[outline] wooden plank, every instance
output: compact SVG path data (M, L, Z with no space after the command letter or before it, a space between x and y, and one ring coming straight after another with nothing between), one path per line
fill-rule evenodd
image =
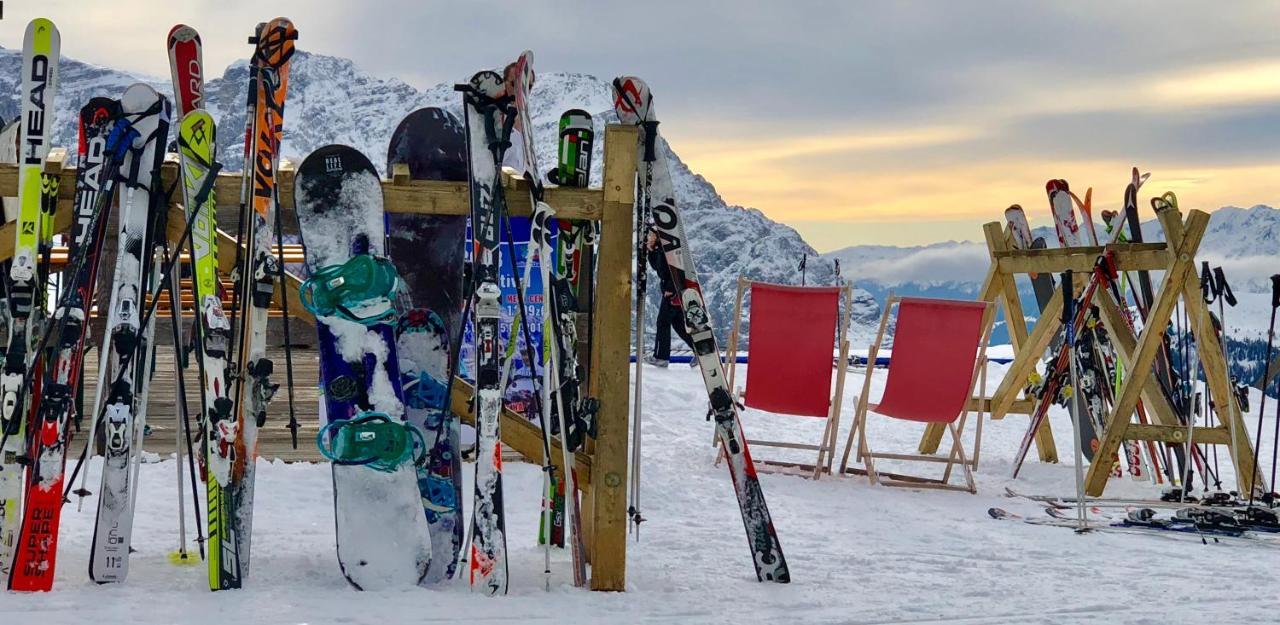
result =
M412 181L404 185L383 180L385 210L389 212L455 215L467 215L470 209L467 184L462 182ZM565 187L548 187L544 199L556 209L558 218L599 220L604 199L603 190ZM242 178L239 172L219 173L215 185L215 192L220 206L235 206L240 196ZM289 212L294 208L293 187L294 169L283 165L277 175L281 208ZM17 196L17 166L10 164L0 164L0 196ZM529 216L533 210L527 193L510 192L507 197L509 213L514 216ZM75 168L61 169L59 197L70 199L74 196ZM169 185L177 176L177 163L167 161L162 167L162 180ZM517 191L521 189L524 182L518 180L508 185Z
M1208 214L1191 210L1185 234L1177 244L1171 243L1177 251L1171 257L1172 262L1166 269L1164 280L1139 337L1128 379L1123 381L1112 408L1106 419L1104 430L1094 456L1106 458L1116 453L1128 427L1129 417L1135 409L1146 380L1152 373L1152 367L1161 342L1161 337L1179 298L1179 293L1188 273L1193 271L1192 264L1208 221ZM1092 496L1100 496L1105 489L1110 469L1109 463L1092 463L1086 476L1086 492ZM1162 223L1177 221L1180 227L1181 217L1175 209L1159 212ZM1175 230L1181 235L1183 229L1179 227ZM1166 229L1166 238L1171 233Z
M1029 250L1003 250L994 254L1001 272L1009 275L1024 273L1059 273L1069 269L1081 274L1091 272L1098 257L1105 249L1113 252L1118 267L1120 271L1161 270L1168 265L1168 251L1163 243L1127 243L1105 246L1094 246Z
M542 437L540 427L505 406L500 416L501 439L504 445L519 453L531 463L542 464ZM463 423L474 425L475 419L473 398L475 389L471 384L459 377L455 377L450 399L452 412L460 417ZM591 457L578 451L575 455L575 465L579 488L585 490L591 483L593 462ZM558 438L553 438L551 460L557 471L563 474L563 463L559 448Z
M1179 445L1185 444L1189 432L1187 427L1183 426L1140 424L1127 425L1125 438L1129 440L1154 441ZM1207 444L1230 445L1230 433L1222 426L1217 427L1196 427L1191 433L1195 444Z
M591 516L591 589L596 590L625 591L627 507L630 379L630 313L632 293L631 275L632 247L630 239L635 191L639 132L635 126L609 126L606 131L601 236L599 247L595 326L595 346L597 350L591 371L591 390L600 403L594 452L595 479L591 492L592 507L583 514ZM560 205L552 202L561 216Z
M69 231L74 221L72 201L68 199L59 199L57 208L54 217L54 234L65 233ZM0 261L8 260L13 257L16 240L15 232L17 225L15 221L0 226ZM59 193L60 198L64 195L61 187Z

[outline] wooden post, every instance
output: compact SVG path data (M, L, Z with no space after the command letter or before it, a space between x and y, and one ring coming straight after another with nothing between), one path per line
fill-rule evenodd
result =
M630 391L630 313L632 293L631 264L632 260L631 225L634 206L639 130L631 126L608 126L605 135L604 199L602 208L596 292L595 343L590 379L591 392L600 402L589 509L584 506L584 515L591 518L590 550L592 566L590 587L594 590L625 591L626 565L627 494Z

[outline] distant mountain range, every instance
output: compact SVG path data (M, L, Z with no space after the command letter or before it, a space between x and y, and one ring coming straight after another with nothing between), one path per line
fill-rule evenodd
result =
M836 279L834 260L838 260L842 277L855 283L854 346L866 345L874 331L883 298L891 288L900 294L971 298L976 296L989 261L983 244L951 241L912 247L873 245L854 246L819 255L793 228L770 219L756 209L728 205L709 181L689 169L665 141L660 148L668 151L678 203L685 212L689 236L711 312L722 339L730 326L738 276L779 283L799 283L801 258L808 258L805 280L811 284L832 284ZM383 168L387 143L394 126L409 112L423 106L440 106L459 114L461 105L450 81L421 91L399 80L373 77L349 60L300 50L294 57L286 109L282 154L296 163L316 147L340 142L364 151L376 165ZM1267 276L1280 271L1280 211L1264 205L1248 209L1226 207L1213 213L1200 258L1223 266L1243 301L1270 291ZM556 129L561 111L580 107L593 113L600 136L596 142L593 184L600 185L604 125L616 121L608 82L586 74L540 72L531 100L539 162L545 171L555 159ZM130 83L146 82L165 94L172 93L168 79L142 75L63 58L60 69L60 93L55 102L54 145L75 145L73 121L79 106L95 95L119 95ZM218 121L221 160L229 171L241 167L248 62L234 62L206 84L207 105ZM0 47L0 117L11 120L19 111L17 100L20 52ZM1267 323L1257 304L1231 324L1255 333ZM1163 236L1153 219L1143 224L1144 235L1155 241ZM1036 229L1053 247L1056 238L1048 227ZM1027 302L1032 301L1029 284L1021 285ZM656 94L659 113L663 94Z

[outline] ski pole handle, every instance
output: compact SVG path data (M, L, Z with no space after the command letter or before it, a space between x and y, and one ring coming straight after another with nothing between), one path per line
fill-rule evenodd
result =
M1212 303L1217 289L1214 283L1214 278L1209 265L1208 261L1202 261L1200 277L1200 282L1202 298L1206 304Z
M1214 269L1214 286L1216 295L1224 300L1227 305L1233 307L1237 304L1237 300L1227 282L1223 268L1219 266Z
M1271 304L1272 308L1280 307L1280 274L1271 275L1272 289L1272 302Z

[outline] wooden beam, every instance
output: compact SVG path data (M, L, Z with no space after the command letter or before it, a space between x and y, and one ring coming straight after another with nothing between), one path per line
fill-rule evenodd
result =
M467 182L411 181L405 184L383 180L385 211L391 212L423 214L468 215L470 208ZM590 188L547 187L545 200L556 208L557 218L599 220L604 199L603 190ZM215 192L220 206L233 206L238 203L241 189L241 176L239 172L219 173L215 185ZM292 211L294 204L294 169L283 163L277 175L281 209ZM10 164L0 164L0 196L12 197L17 195L17 166ZM514 216L529 216L533 212L527 193L509 192L507 199L509 213ZM71 199L74 195L75 168L61 169L59 198ZM162 180L170 185L177 175L177 163L167 161L162 167ZM522 190L525 182L509 177L508 186L517 191Z
M1113 252L1117 267L1120 271L1159 270L1168 265L1168 252L1164 243L1128 243L1099 246L1022 250L1008 249L993 253L1001 272L1007 274L1032 273L1059 273L1069 269L1082 274L1091 272L1099 256L1107 249Z
M54 215L54 234L64 233L69 231L74 221L72 201L68 199L61 199L63 193L60 188L58 205ZM0 261L8 260L13 257L16 243L16 237L15 233L17 226L16 221L6 223L0 227Z
M500 431L503 444L522 455L530 462L541 465L543 459L542 448L542 437L540 427L505 406L500 416ZM463 422L475 426L474 401L474 386L459 377L455 377L450 400L450 408ZM584 490L592 484L593 465L592 458L585 453L577 452L574 460L579 489ZM551 460L558 473L562 475L564 470L562 456L559 452L559 443L557 438L552 441L553 454Z
M1126 429L1125 438L1129 440L1154 441L1177 445L1185 444L1189 432L1187 427L1181 426L1138 424L1128 424ZM1226 428L1220 427L1197 427L1191 432L1194 444L1207 444L1230 445L1230 435Z
M605 139L605 159L596 298L597 312L594 319L596 348L590 373L590 387L593 395L600 401L594 455L595 478L591 492L591 507L583 513L591 517L591 589L596 590L625 591L628 465L630 390L630 317L632 293L631 275L632 249L630 237L634 204L639 132L635 126L608 126ZM560 205L553 203L561 217Z

